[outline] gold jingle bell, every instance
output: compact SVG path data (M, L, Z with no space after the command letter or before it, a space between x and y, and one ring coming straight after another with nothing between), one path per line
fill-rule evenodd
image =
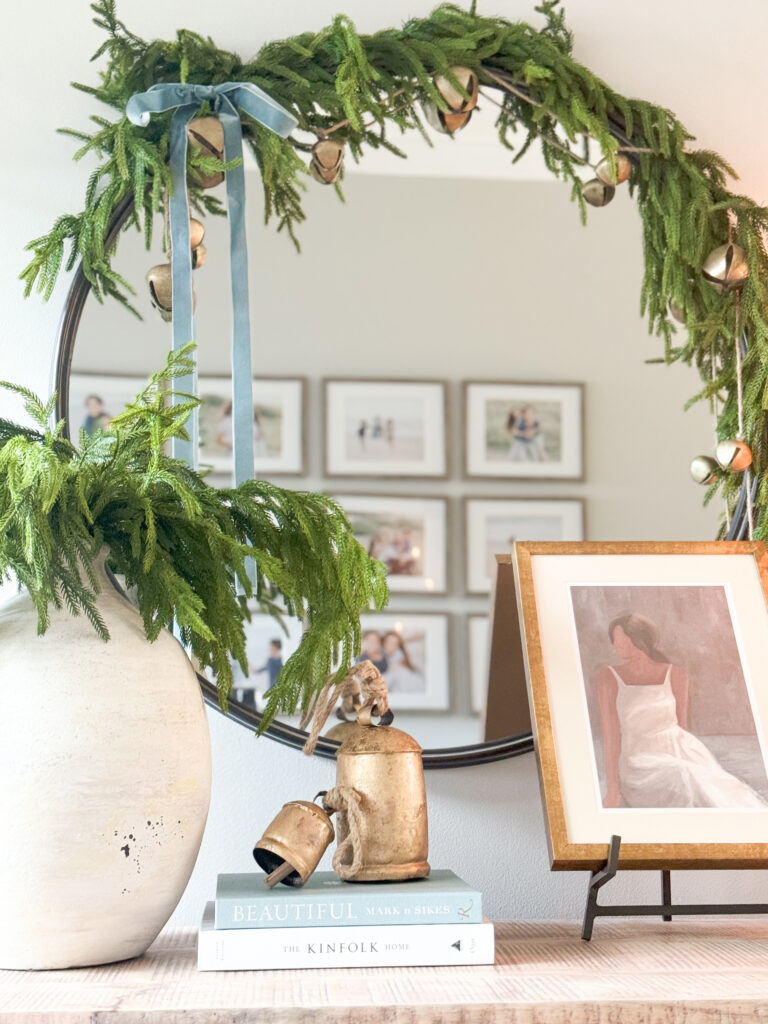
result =
M150 298L153 307L158 310L163 320L169 323L172 319L172 272L170 264L161 264L153 267L146 273L146 279L149 286Z
M735 243L730 243L718 247L708 254L702 267L702 272L705 280L713 286L717 292L722 294L741 289L744 285L749 273L745 250Z
M729 439L718 443L716 450L716 460L722 468L730 472L743 472L752 464L753 456L751 450L744 440Z
M611 166L611 162L607 157L602 159L595 167L595 173L597 178L605 184L613 186L623 183L629 179L632 171L632 164L629 158L623 153L617 153L615 158L616 164L616 171L614 172Z
M715 459L705 455L701 455L694 458L690 465L690 471L692 479L697 483L701 485L710 485L717 479L718 473L718 465Z
M615 189L613 185L605 183L597 178L594 178L583 184L581 191L582 196L586 202L595 207L602 207L607 205L614 197L615 193Z
M214 157L223 162L224 158L224 136L223 127L220 120L214 117L203 117L194 119L187 125L187 131L190 149L199 150L203 156ZM190 182L205 189L214 187L224 181L226 174L222 171L209 174L199 174L193 171Z
M429 100L424 103L424 113L429 124L439 132L451 135L465 126L469 122L472 112L477 105L479 94L479 81L475 72L465 66L455 66L450 69L452 74L468 95L468 100L445 75L439 74L434 77L433 82L435 88L447 107L447 111L443 110L433 101Z
M190 246L193 251L201 245L203 241L205 233L205 228L202 222L196 218L189 218L189 225Z
M340 176L343 164L344 150L344 144L332 139L320 139L313 147L311 160L309 168L313 177L322 184L334 184Z
M172 322L172 268L170 263L153 266L146 274L146 280L149 286L151 304L159 312L162 319L166 322ZM192 308L194 313L196 307L196 295L193 288L192 295Z
M313 802L299 800L290 802L285 805L267 828L262 837L254 846L253 855L258 864L267 874L267 883L270 887L278 882L294 887L303 886L315 870L326 849L334 838L334 828L326 811Z
M196 247L192 248L191 259L192 269L195 270L203 266L207 258L207 250L204 244L200 244Z
M679 323L684 324L686 323L685 313L682 307L671 298L668 303L668 311L670 316Z
M409 734L384 724L374 725L371 720L376 705L366 704L359 711L356 724L346 726L337 757L337 785L325 795L324 807L338 812L337 837L338 845L333 864L334 870L346 881L378 881L401 880L426 877L429 873L427 803L421 748Z

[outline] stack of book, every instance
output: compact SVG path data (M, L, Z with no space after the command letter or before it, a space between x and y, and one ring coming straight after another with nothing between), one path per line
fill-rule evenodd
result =
M266 888L263 873L219 875L215 902L207 903L199 935L197 967L201 970L240 970L333 967L431 966L492 964L494 960L494 926L482 918L481 895L448 870L435 870L425 879L394 883L345 883L331 872L316 872L303 888Z

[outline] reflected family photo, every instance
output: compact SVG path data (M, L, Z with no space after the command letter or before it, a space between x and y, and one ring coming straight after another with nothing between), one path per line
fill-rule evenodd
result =
M361 647L355 662L370 660L385 679L393 711L448 707L448 673L447 618L444 614L380 613L361 617Z
M595 768L603 808L768 808L768 780L765 762L724 586L715 585L571 585L570 592L593 743Z

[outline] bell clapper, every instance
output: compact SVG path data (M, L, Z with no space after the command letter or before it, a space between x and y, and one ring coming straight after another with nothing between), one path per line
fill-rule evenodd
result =
M272 888L281 882L291 873L296 870L292 864L286 860L279 867L275 869L266 876L265 883L268 888Z

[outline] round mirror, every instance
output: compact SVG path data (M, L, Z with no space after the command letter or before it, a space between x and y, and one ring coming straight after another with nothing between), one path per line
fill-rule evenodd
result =
M345 175L343 205L330 189L309 181L298 254L285 236L263 226L258 172L247 172L250 277L253 297L254 434L258 474L286 486L333 493L347 510L360 540L389 566L391 602L385 613L364 620L364 653L383 666L398 724L423 745L425 767L470 765L529 751L531 740L512 586L503 567L513 539L705 539L716 535L716 512L705 508L687 469L692 456L709 447L713 427L704 403L682 412L698 383L687 367L649 364L661 354L638 311L643 262L640 218L625 187L608 208L592 210L584 228L567 191L533 155L514 168L478 117L470 133L414 153L415 162L376 155ZM144 276L151 266L165 262L159 225L149 253L139 232L122 234L114 267L136 287L140 321L117 303L95 303L81 274L73 285L60 328L57 385L72 434L106 421L164 360L171 330L152 307ZM201 407L200 458L215 482L229 482L231 473L229 244L226 221L209 217L205 224L206 261L194 274ZM300 636L300 625L283 635L272 620L256 614L249 628L250 677L237 679L230 713L245 725L257 728L265 691ZM305 737L292 718L272 725L266 735L298 747ZM325 738L316 752L332 757L337 744ZM215 686L202 679L206 700L216 706ZM415 472L407 462L416 448L425 456Z

